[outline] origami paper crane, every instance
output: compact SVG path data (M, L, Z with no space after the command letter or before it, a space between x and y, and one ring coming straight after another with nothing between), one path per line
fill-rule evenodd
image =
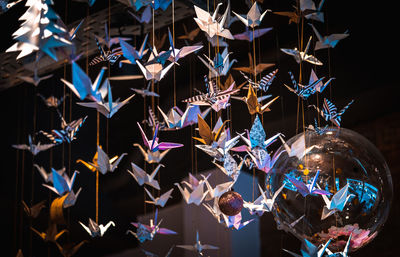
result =
M164 120L165 125L166 123L166 128L163 129L166 130L174 130L183 128L187 126L192 125L198 122L198 115L200 115L200 117L204 119L208 114L210 112L211 108L207 108L205 111L201 112L199 106L194 105L190 105L188 104L186 109L184 113L183 111L179 109L180 108L175 106L169 110L168 114L165 114L159 106L157 106L158 109Z
M311 0L301 0L299 1L300 9L304 14L304 16L306 19L310 19L318 21L323 23L324 21L324 15L322 11L321 13L321 10L325 1L325 0L320 1L320 2L317 9L315 3Z
M232 228L238 230L242 229L253 221L255 220L253 219L251 219L247 221L242 223L242 216L240 211L237 215L231 216L223 215L224 220L227 228Z
M234 185L236 181L231 181L223 183L217 185L213 188L205 177L202 175L203 178L205 182L208 192L205 199L203 200L207 201L211 200L215 198L219 198L220 196L226 192L231 190L232 186Z
M13 144L12 147L21 150L27 150L31 152L32 154L32 155L36 156L39 152L47 150L51 148L57 144L51 143L53 144L43 144L43 145L39 142L36 144L34 144L32 139L31 135L28 135L28 144L30 145L22 144Z
M351 233L346 244L342 252L336 252L334 253L329 250L329 248L326 248L326 252L328 257L348 257L348 254L351 242L352 235Z
M56 242L58 239L60 237L65 233L69 231L66 229L64 229L59 232L57 230L57 225L54 223L50 223L48 229L47 227L46 232L40 232L34 228L32 227L31 226L31 230L41 237L44 242Z
M307 53L309 49L312 36L310 36L309 40L304 50L305 51L300 51L296 48L293 49L281 48L281 51L285 53L294 57L297 63L299 63L303 61L305 61L315 65L323 65L323 63L317 59L317 58L312 55L308 55Z
M33 164L33 165L37 170L40 174L46 183L53 183L53 172L47 173L47 171L42 167L36 164ZM66 168L64 167L61 169L55 171L62 177L65 172Z
M56 108L59 107L64 100L64 97L62 97L59 99L54 96L51 96L46 98L41 94L38 93L37 96L39 96L43 101L46 106L50 108L52 107ZM67 93L65 97L69 96L68 95Z
M59 112L57 109L57 111L61 119L61 130L57 130L53 129L50 134L41 130L37 133L40 133L47 137L53 144L57 145L62 143L65 142L69 143L75 139L76 139L76 134L85 121L87 117L86 115L84 118L80 118L69 123L67 123Z
M48 188L57 194L57 195L62 196L66 193L72 192L72 188L76 177L77 172L78 174L79 172L75 170L71 178L66 174L60 175L53 167L52 169L52 178L53 176L52 182L53 186L52 186L45 184L41 184L44 186Z
M147 33L140 48L138 49L140 50L136 50L136 48L132 46L123 40L120 41L120 44L123 55L126 59L127 60L123 60L119 63L137 64L136 63L137 60L141 60L146 53L147 53L148 49L145 49L148 37L148 35Z
M226 175L232 178L234 182L235 181L236 181L240 174L241 169L244 163L244 162L243 158L239 164L238 164L234 158L233 158L227 151L223 157L223 166L222 166L214 161L213 163Z
M271 12L272 11L268 9L261 14L260 10L257 4L257 1L255 1L253 5L247 14L248 15L244 15L238 14L233 11L232 11L242 23L244 23L246 27L250 27L253 28L260 25L266 13L269 11Z
M183 147L183 144L167 142L163 142L159 143L158 140L159 140L157 136L158 132L158 126L155 127L155 129L152 140L148 140L143 130L138 122L137 123L137 124L139 127L142 137L144 144L149 150L153 152L157 152L159 150L164 150L176 148Z
M302 181L297 180L296 178L292 177L289 175L285 174L286 178L294 185L299 193L304 197L311 194L326 195L331 195L331 193L324 190L318 189L315 188L317 184L316 185L317 181L320 171L318 169L315 175L310 184L306 184Z
M205 177L203 180L199 181L189 173L190 177L189 178L189 183L185 181L181 182L181 183L186 185L187 187L182 188L180 184L178 183L174 183L174 185L176 185L180 191L184 200L187 204L191 204L193 203L198 206L199 206L207 195L208 194L208 190L204 191L204 186L205 182L208 178L209 177ZM192 192L189 192L188 188L192 190Z
M113 102L112 93L110 85L107 79L106 80L107 85L108 91L107 89L108 98L108 102L106 102L102 99L101 101L91 102L79 102L76 104L86 107L98 109L96 110L105 116L105 117L110 118L121 108L128 103L130 99L131 99L136 95L134 94L133 94L120 103L118 99L117 101Z
M58 22L61 19L51 7L52 1L43 2L40 0L30 0L24 4L28 8L24 14L18 19L23 22L18 30L13 33L13 38L18 41L5 51L8 52L14 52L18 50L19 54L16 58L17 60L37 51L36 62L38 62L43 53L47 55L57 62L58 60L57 54L59 49L66 48L71 48L73 44L68 38L67 29Z
M230 31L229 30L224 28L224 26L230 7L229 2L227 8L225 12L219 21L218 23L217 18L218 11L222 3L219 3L216 8L212 16L206 11L194 5L194 9L197 17L193 18L201 30L205 32L208 36L212 38L215 35L233 40L234 39Z
M144 201L147 203L160 206L160 207L164 207L169 198L173 198L171 196L173 189L173 188L168 191L160 196L160 197L155 198L145 187L144 189L149 197L150 197L151 201Z
M120 47L112 49L105 50L101 44L99 42L97 38L95 38L96 43L100 52L100 55L93 58L89 63L90 66L93 66L99 63L108 61L112 66L123 54L123 53Z
M241 71L240 72L250 85L252 85L254 89L258 90L262 90L263 92L267 92L274 79L275 78L278 71L278 69L275 69L275 70L262 77L260 81L259 82L255 82L252 80L245 74ZM244 88L246 88L245 86Z
M181 248L192 251L197 252L195 253L199 256L203 256L203 250L216 250L220 248L218 247L206 244L201 244L198 231L196 231L196 243L193 245L176 245L176 247Z
M335 126L340 127L341 119L341 117L344 113L354 101L355 100L352 100L338 112L336 106L331 102L328 99L324 98L323 109L324 110L321 110L317 107L314 105L310 105L315 108L320 115L327 121L331 121Z
M177 63L178 60L192 53L198 52L199 50L203 48L203 45L194 45L190 46L185 46L179 49L175 48L172 50L171 48L171 53L168 59L170 62Z
M323 128L318 126L317 119L314 118L314 126L310 124L308 127L308 129L313 131L319 135L322 135L326 133L326 132L332 130L328 128L328 125L325 125Z
M327 86L331 84L329 83L336 78L329 78L329 80L324 83L321 81L315 84L315 90L320 93L322 93ZM315 83L314 82L319 80L319 79L316 74L314 70L312 69L311 68L311 72L309 80L309 84Z
M156 208L154 222L153 219L150 219L150 224L148 225L140 224L142 223L131 222L131 224L137 228L137 229L136 233L130 230L126 232L129 233L133 235L138 239L140 243L142 243L147 240L153 240L154 236L157 234L162 234L166 235L177 234L177 232L164 228L160 228L160 225L162 221L162 218L159 223L157 223L158 209L157 210Z
M275 201L276 197L280 194L285 185L284 183L278 190L276 190L272 198L270 200L266 195L266 191L262 190L261 186L259 184L258 187L261 194L256 200L252 202L248 202L244 201L243 207L249 210L250 214L252 215L256 214L260 216L265 212L271 212L273 208Z
M151 6L149 4L144 10L141 15L140 17L135 14L132 12L128 10L128 13L134 18L141 24L145 23L148 24L150 22L152 14L151 10Z
M194 145L197 147L196 148L200 149L204 152L210 156L214 158L214 162L216 160L223 162L224 162L226 158L229 154L229 150L237 144L239 140L239 135L233 138L231 138L230 132L229 128L222 132L218 140L210 145L203 144L199 145ZM228 169L230 174L231 173L233 172L234 167L232 167L233 164L226 168ZM224 168L223 173L225 169L225 168Z
M302 243L301 250L300 250L302 255L297 254L285 249L282 249L287 252L293 256L298 257L320 257L324 256L324 254L331 240L330 240L326 243L319 249L318 247L314 245L306 239L304 239Z
M158 151L154 152L148 149L146 151L138 144L132 144L137 147L138 147L144 158L146 162L150 164L154 163L158 163L162 161L162 160L165 156L171 149L168 149L162 152Z
M347 32L347 31L341 34L331 34L328 36L321 36L321 35L318 31L313 24L309 24L312 28L318 40L315 45L314 51L315 50L316 51L322 49L330 48L334 48L340 40L341 40L349 36L349 35Z
M213 216L218 222L219 223L225 222L224 221L222 216L226 215L222 213L219 208L218 203L218 199L216 198L214 198L214 202L213 206L210 206L210 204L206 203L201 204L213 215Z
M315 146L311 146L307 148L305 142L305 137L303 133L290 147L289 147L283 138L280 135L279 137L286 151L290 158L291 157L295 156L299 159L301 159L312 150Z
M321 217L321 221L325 219L334 213L338 211L343 211L344 208L347 203L351 197L355 197L354 196L353 194L349 194L348 190L349 188L349 184L346 184L345 186L338 191L332 196L331 201L326 195L322 195L322 197L326 205L323 209Z
M150 90L151 82L149 82L147 87L145 88L140 89L132 88L130 89L132 90L139 94L144 98L147 96L161 97L160 96L160 95Z
M198 116L198 126L200 138L196 137L192 138L206 145L211 145L217 143L226 123L230 121L226 119L223 123L221 118L219 118L214 127L212 131L211 129L205 120L199 115Z
M234 88L236 83L232 83L228 89L224 90L219 90L216 85L214 81L208 81L207 76L205 76L205 82L208 92L204 93L200 92L201 94L189 98L181 101L195 105L211 106L211 108L217 112L222 109L224 109L230 105L229 100L231 95L237 93L241 88Z
M104 38L100 37L95 34L94 36L98 41L101 44L107 46L108 49L111 49L114 44L120 44L121 41L126 41L131 40L131 38L123 37L110 37L108 28L108 24L106 21L104 24L105 37Z
M91 237L102 237L107 230L108 230L111 225L115 227L115 223L113 221L109 221L104 227L101 223L100 225L98 224L90 218L89 219L88 226L79 221L80 225L86 230Z
M254 63L253 58L251 53L248 53L249 62L249 66L238 67L234 67L233 70L237 70L250 74L255 75L253 74L257 75L267 69L274 66L276 64L268 63L258 63L258 64L254 66Z
M36 87L38 86L41 81L51 78L54 75L52 74L41 77L38 76L37 71L35 68L33 77L25 76L18 76L16 77L26 82L32 84Z
M289 75L290 75L292 81L293 87L287 86L289 85L284 84L285 87L303 99L307 101L308 97L316 92L320 92L321 93L330 83L335 78L331 78L325 83L323 83L324 77L318 79L316 76L315 72L312 70L309 83L310 84L306 85L298 84L294 78L293 74L289 71Z
M155 168L153 172L149 175L142 169L138 166L132 162L131 161L132 171L128 170L127 170L130 175L135 179L140 186L146 184L160 191L160 187L158 181L154 179L156 175L160 168L161 167L165 167L164 165L160 164Z
M42 209L46 207L45 202L46 204L46 200L41 201L35 204L30 207L22 200L21 202L23 206L24 211L28 217L33 218L37 218L39 215Z
M148 80L152 80L159 81L163 78L173 65L174 63L169 64L165 67L161 64L157 62L156 63L148 64L143 66L137 59L136 62L143 74L147 81ZM155 58L155 57L152 51L151 53L148 62L149 62Z
M257 95L251 85L249 85L247 97L236 97L232 96L232 98L241 100L247 104L248 110L251 115L258 113L261 114L267 111L271 111L269 107L271 104L279 98L279 96L276 97L264 105L260 104L261 101L269 97L268 95L257 98Z
M266 150L259 147L254 147L251 151L247 150L247 153L250 157L254 165L256 165L256 168L267 173L269 173L272 167L276 160L277 159L272 159Z
M184 31L185 34L177 37L179 39L187 40L192 41L196 38L200 31L200 28L196 28L196 29L190 31L190 33L187 29L186 25L183 23L182 22Z
M108 172L113 172L117 168L119 164L122 159L128 153L124 153L120 155L122 156L114 156L114 157L110 159L106 153L102 150L101 146L97 146L97 151L94 157L93 158L92 162L86 162L80 159L79 159L75 162L84 164L87 168L94 172L97 171L104 175Z
M102 68L96 79L93 83L86 73L81 69L77 63L72 62L72 77L73 79L71 83L61 78L61 81L70 88L70 89L76 96L82 100L86 98L93 101L101 101L104 97L101 92L102 91L107 90L103 88L108 84L105 83L100 87L103 76L106 69L105 67Z
M247 29L243 32L238 34L233 35L234 39L239 40L245 40L251 42L256 38L263 36L263 35L272 30L272 28L269 28L255 29L253 33L253 31L248 29L248 27L245 28Z
M232 53L228 53L228 49L226 47L221 55L219 52L214 58L212 61L207 55L203 55L207 60L208 61L205 60L199 56L198 57L202 62L209 70L209 77L211 78L219 76L225 76L228 72L233 64L233 63L237 62L236 58L231 61L229 61L229 55Z

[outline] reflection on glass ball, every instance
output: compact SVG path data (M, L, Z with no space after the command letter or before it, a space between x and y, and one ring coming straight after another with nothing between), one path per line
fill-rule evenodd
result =
M323 244L332 238L329 249L333 251L342 251L351 233L350 251L354 251L364 246L375 237L384 224L388 216L393 192L392 180L389 169L383 157L376 147L364 137L353 131L347 129L330 127L320 135L313 130L307 130L303 133L297 135L287 141L287 146L282 145L275 153L273 157L276 161L266 179L267 192L271 198L273 194L283 183L287 183L282 192L277 198L273 212L278 228L292 233L300 239L304 238L317 245ZM315 188L327 191L333 194L324 199L321 195L313 193L303 197L298 188L287 177L293 178L305 185L311 185L318 170L320 175L316 178ZM340 190L347 185L348 191L340 197ZM336 196L329 207L332 196Z
M232 191L228 191L221 195L218 201L218 203L220 211L226 215L230 216L234 216L241 212L241 211L243 207L243 200L240 194L236 192Z

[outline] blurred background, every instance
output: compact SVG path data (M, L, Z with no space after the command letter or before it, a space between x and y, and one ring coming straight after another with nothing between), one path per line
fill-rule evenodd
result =
M45 242L30 230L31 226L40 231L45 231L48 225L48 208L55 195L41 185L44 181L31 165L35 163L48 169L66 167L68 175L79 169L74 189L83 188L76 204L65 212L67 224L58 228L67 228L70 232L59 238L62 243L75 243L88 240L74 256L145 256L140 250L138 240L125 232L133 227L130 222L141 221L147 224L154 216L154 205L144 204L145 192L126 171L132 161L150 172L155 165L146 165L140 152L133 144L143 142L136 122L142 121L149 105L157 105L166 112L173 106L175 96L178 107L185 109L182 100L194 95L194 87L204 91L203 76L208 73L206 68L193 53L184 59L155 86L160 98L145 100L138 94L109 120L100 115L100 143L110 156L127 153L115 172L99 178L99 222L105 224L111 220L116 224L101 238L91 238L77 222L95 218L95 175L75 160L91 160L96 151L96 111L76 105L78 98L69 93L64 105L59 108L68 122L89 115L73 143L57 146L32 158L30 153L12 149L11 144L27 143L28 135L42 130L47 131L60 127L60 120L54 109L47 108L37 95L62 97L65 89L60 77L71 82L71 66L62 62L43 66L39 71L40 75L54 73L53 77L44 81L37 87L17 80L12 71L23 73L33 64L29 58L16 64L5 57L1 56L0 100L2 119L2 143L1 202L4 256L13 256L22 248L25 256L61 256L55 244ZM389 3L375 6L340 0L325 2L323 9L326 18L325 23L314 23L322 34L341 33L348 30L350 36L342 41L333 49L319 51L316 55L326 65L316 68L317 75L336 78L324 93L324 97L329 97L339 108L351 100L356 100L343 117L342 126L354 130L369 139L384 155L392 174L394 194L390 215L383 229L371 243L351 255L356 256L396 256L399 249L395 239L400 228L397 189L400 181L400 109L398 103L399 84L397 76L395 33L392 28L398 21L392 22ZM204 208L185 204L174 183L187 180L188 172L197 175L210 173L216 169L209 156L195 149L192 137L198 135L194 126L177 131L162 131L159 140L182 143L184 147L170 151L162 162L166 166L159 171L161 194L174 187L172 197L164 208L159 210L159 218L164 218L161 226L177 231L178 235L157 235L154 240L144 243L142 247L161 256L165 255L171 245L194 243L196 230L199 231L201 242L218 246L220 250L206 252L211 256L290 256L282 248L297 252L301 243L293 236L277 229L272 214L266 213L240 231L229 230L218 224ZM290 82L288 70L298 75L298 65L293 58L281 52L279 48L294 48L298 42L298 24L288 24L288 18L267 12L260 28L273 27L271 31L255 41L257 62L274 63L279 72L268 93L281 97L262 118L267 137L280 132L290 138L296 134L297 103L297 97L282 85ZM70 28L84 18L90 16L92 30L88 32L88 38L78 36L78 44L89 45L89 61L96 53L93 34L104 29L104 23L110 18L111 35L132 37L132 45L140 45L145 34L152 31L151 24L142 27L127 11L132 9L117 1L98 0L89 10L86 4L67 0L56 0L53 8ZM197 28L194 18L193 3L207 10L207 2L175 0L175 36L183 35L183 24L190 30ZM0 15L1 33L1 53L13 44L12 33L19 28L18 18L26 11L23 3ZM254 180L252 171L244 170L235 188L246 201L258 196L257 183L262 184L265 177L258 170ZM232 100L230 125L235 133L251 128L251 118L244 103ZM232 67L248 66L248 53L253 51L252 43L237 40L229 42L230 59L238 60ZM111 81L113 97L124 99L132 93L131 88L141 88L148 85L144 79L127 81ZM159 43L172 25L171 5L165 12L157 11L155 35ZM22 199L30 205L47 199L47 206L36 220L30 220L25 216L21 204ZM261 5L262 10L292 11L296 1L265 0ZM137 66L115 64L109 68L110 75L140 74ZM238 13L246 13L249 8L247 1L231 1L231 9ZM193 43L201 41L204 46L197 55L207 54L208 41L201 31ZM315 111L305 108L305 125L314 123ZM209 177L212 184L225 181L222 172L216 171ZM233 34L244 32L244 25L238 21L229 28ZM89 75L94 80L102 66L89 66ZM192 256L192 253L176 248L170 256ZM230 70L238 85L245 81L237 70ZM311 27L304 24L305 41L313 33ZM82 57L77 63L85 70L87 57ZM213 113L205 120L215 123L217 115ZM176 39L177 48L186 45L183 40ZM209 1L211 11L219 1ZM85 33L88 26L85 22L79 33ZM160 48L168 49L168 39ZM270 150L275 151L280 144L274 144ZM222 118L228 117L227 111L222 111ZM226 2L224 1L220 13L225 10ZM174 79L177 88L174 94ZM311 100L304 105L315 103ZM307 79L310 71L305 71ZM146 129L148 137L152 133Z

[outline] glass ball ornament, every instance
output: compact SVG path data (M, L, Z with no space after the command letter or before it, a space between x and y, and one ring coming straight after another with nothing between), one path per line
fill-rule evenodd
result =
M234 216L240 213L243 207L243 201L242 196L238 193L234 191L228 191L223 194L219 197L218 204L220 211L226 215L230 216Z
M325 243L332 238L328 248L332 251L342 251L351 233L350 251L354 251L366 245L376 236L388 217L393 193L393 186L389 168L379 150L367 139L354 131L344 128L328 127L323 130L309 129L291 138L276 151L272 158L275 162L266 178L266 184L267 192L270 198L285 183L283 190L276 199L274 208L272 212L278 228L291 233L301 240L305 238L317 246ZM325 199L319 194L309 194L304 197L290 180L288 176L307 185L311 185L318 170L320 175L316 179L315 188L327 191L332 194ZM335 193L347 185L348 191L341 196ZM328 205L334 195L336 200ZM323 218L323 213L328 216Z

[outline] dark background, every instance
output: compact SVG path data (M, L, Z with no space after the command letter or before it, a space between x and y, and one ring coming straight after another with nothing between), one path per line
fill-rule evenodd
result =
M51 200L55 197L41 186L42 178L32 168L33 162L46 167L60 168L64 165L71 174L76 168L81 171L77 178L75 188L84 188L76 205L67 211L69 235L62 239L68 242L79 242L85 239L91 240L75 256L102 256L136 246L138 241L124 234L130 222L134 221L137 215L154 211L151 205L143 206L143 191L124 171L132 160L140 166L144 166L142 155L131 144L141 143L140 134L135 121L143 120L143 107L151 102L149 98L145 102L138 94L111 119L100 118L100 142L110 155L128 153L121 163L117 172L100 177L100 222L105 223L111 218L119 225L108 232L104 238L90 239L77 222L79 220L84 222L95 215L95 176L79 164L75 164L76 159L91 160L96 148L96 111L73 104L77 99L74 95L71 103L67 97L65 112L67 121L88 115L88 119L78 133L78 139L70 145L62 145L36 156L34 161L29 152L15 151L10 144L27 143L27 135L41 130L48 131L61 125L54 110L47 109L36 94L62 96L64 88L59 79L65 76L70 80L70 65L66 69L56 70L53 77L36 87L24 84L0 92L0 101L2 113L2 170L1 174L2 224L5 237L3 250L4 256L14 256L18 248L22 248L26 256L59 256L54 244L47 244L29 230L30 224L42 232L47 228L47 207L40 217L32 222L24 215L19 204L22 199L29 203L36 203L43 199ZM397 71L396 40L397 25L388 2L371 4L340 0L342 1L326 1L323 9L327 18L324 24L314 22L321 34L342 33L349 29L350 36L342 41L332 50L320 50L315 54L325 65L316 69L317 75L337 77L331 87L325 91L323 96L332 99L339 108L354 98L354 103L343 117L342 126L357 131L372 141L382 152L391 170L394 187L394 197L389 217L382 231L369 245L352 254L352 256L398 256L396 240L400 225L398 219L400 212L396 187L399 185L400 115L397 102L399 90ZM282 96L272 107L272 112L264 113L264 126L268 136L282 131L288 139L296 133L296 115L297 97L280 85L290 82L286 71L292 70L298 76L298 66L292 58L280 52L279 48L293 48L297 43L297 24L288 25L287 18L268 13L261 26L275 28L256 42L258 62L274 62L279 70L277 78L270 90L270 94ZM171 188L174 183L186 177L188 171L202 171L213 167L209 157L192 149L191 136L195 135L194 127L172 132L160 132L160 140L184 143L185 147L171 151L162 162L166 167L160 173L161 188ZM192 87L203 89L202 78L207 69L192 55L180 61L181 65L176 67L176 97L179 108L186 107L179 101L193 95ZM287 256L280 248L296 249L300 244L293 236L277 230L271 215L267 213L261 218L262 256ZM1 15L1 51L5 51L13 42L11 35L19 26L18 18L25 10L22 4ZM173 69L156 87L162 97L154 101L166 112L173 104ZM251 118L244 104L232 101L232 126L234 131L240 131L251 126ZM237 59L236 67L248 65L247 52L252 51L252 44L245 41L229 41L231 57ZM130 87L141 88L147 84L142 80L125 82L111 82L114 98L126 98L131 92ZM86 16L86 5L67 1L67 24ZM267 8L277 11L290 11L294 1L265 1L262 5L263 11ZM135 22L121 9L121 15L111 17L111 28ZM120 71L116 65L110 69L111 75L138 71L136 66L126 66ZM232 1L232 10L242 14L249 9L243 1ZM65 18L65 1L55 1L54 10ZM90 9L91 13L108 7L108 1L97 0L96 4ZM306 109L305 117L306 125L312 122L316 112ZM244 30L244 25L239 22L232 25L231 31L236 34ZM168 205L180 202L180 194L176 189ZM201 32L194 42L202 40L206 47L198 54L207 53L207 42ZM197 26L191 17L183 21L190 30ZM95 78L101 65L89 68L91 79ZM312 33L311 28L305 24L305 41ZM181 22L175 24L176 36L182 33ZM238 82L244 81L236 70L231 73ZM178 39L176 44L179 48L185 43ZM316 102L313 96L305 106ZM167 31L163 29L154 33L161 35ZM85 59L78 63L85 69ZM306 69L304 76L308 79L309 70ZM222 117L227 117L227 111L222 111ZM211 118L215 122L216 114Z

